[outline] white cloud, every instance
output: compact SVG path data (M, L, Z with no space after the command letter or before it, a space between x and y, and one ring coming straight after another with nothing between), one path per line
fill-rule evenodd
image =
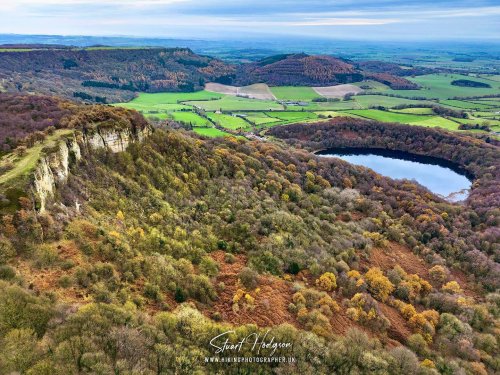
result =
M2 0L0 3L0 10L5 11L34 7L41 7L45 6L49 7L60 6L80 6L84 5L91 6L95 6L97 9L101 6L116 6L139 7L146 7L163 6L180 3L189 2L192 0L101 0L103 1L95 0Z
M393 18L392 19L364 18L324 18L322 19L309 20L290 22L285 23L291 26L352 26L375 25L382 25L399 22L402 20Z

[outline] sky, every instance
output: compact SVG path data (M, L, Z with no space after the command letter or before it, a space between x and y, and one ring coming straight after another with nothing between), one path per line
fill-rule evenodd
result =
M0 12L2 20L0 24L0 33L62 35L130 36L211 39L233 39L275 37L303 37L364 40L467 40L500 41L500 0L457 0L453 1L427 0L310 0L306 1L286 0L55 0L0 0Z

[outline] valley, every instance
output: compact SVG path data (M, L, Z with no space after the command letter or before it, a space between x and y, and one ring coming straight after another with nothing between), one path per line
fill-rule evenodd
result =
M500 274L498 247L500 164L500 80L491 55L474 61L451 61L450 55L417 53L391 60L388 52L358 52L363 59L292 52L261 56L259 51L241 53L236 60L198 54L187 48L130 46L46 46L33 44L0 46L0 374L269 374L492 375L500 371L498 338ZM293 356L294 362L220 362L209 342L228 331L232 343L247 337L270 335L277 342L293 342L292 351L276 355ZM243 346L238 354L245 358L256 356L251 346ZM344 158L354 153L362 159Z
M242 134L249 131L261 131L273 126L300 121L317 121L339 116L348 116L373 120L442 128L457 131L465 130L487 133L500 132L500 101L497 96L500 91L500 83L494 83L492 88L478 92L476 88L452 87L451 81L461 76L432 75L419 77L414 81L423 87L419 90L393 90L383 84L371 81L361 83L356 86L341 88L341 93L345 90L357 92L354 96L348 92L333 98L332 88L314 88L303 86L278 86L271 87L261 84L259 93L249 97L241 87L238 95L235 87L230 94L230 86L208 86L208 90L182 94L141 94L130 102L115 104L127 108L136 109L152 120L176 120L198 132L203 128L217 127L222 131L228 130L234 133ZM269 95L271 92L275 99L259 100L258 95ZM195 117L186 117L186 112L195 113Z

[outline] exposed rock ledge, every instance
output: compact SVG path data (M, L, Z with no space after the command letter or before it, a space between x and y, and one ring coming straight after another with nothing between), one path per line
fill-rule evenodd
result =
M112 152L120 152L125 150L131 142L140 141L151 133L151 129L147 127L142 129L127 129L99 128L85 133L75 132L71 136L60 140L57 145L40 158L33 173L31 183L31 188L36 204L37 209L41 212L45 211L46 205L49 198L53 196L58 186L66 182L69 174L69 169L72 164L78 162L81 158L84 150L90 151L97 149L107 148Z

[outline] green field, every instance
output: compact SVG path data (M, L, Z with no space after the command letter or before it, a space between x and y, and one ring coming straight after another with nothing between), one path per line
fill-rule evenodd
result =
M411 125L417 125L431 127L439 127L450 130L458 130L459 125L457 122L438 116L426 116L424 117L429 117L414 122L408 123Z
M488 103L475 103L467 101L459 100L443 100L439 102L448 106L455 107L462 109L474 109L478 110L483 109L487 109L492 108L492 106L487 104Z
M346 112L369 119L385 122L391 122L434 127L439 126L448 129L457 130L459 125L455 122L439 116L432 116L412 114L398 113L379 110L352 110Z
M189 101L184 103L184 104L198 107L207 111L215 111L219 110L224 111L255 111L278 110L282 110L283 106L271 100L264 100L250 99L239 97L225 96L218 100L200 101Z
M355 83L359 86L369 86L369 94L353 96L351 99L325 102L312 102L312 98L319 97L312 88L287 86L270 88L274 95L280 100L304 101L307 105L289 105L285 107L276 100L260 100L233 96L204 91L188 93L158 93L152 94L140 93L138 97L127 103L114 104L141 111L146 117L155 120L173 119L200 129L195 131L211 136L227 134L223 131L215 129L213 123L232 132L241 129L249 131L254 127L261 128L298 122L309 122L323 120L330 117L347 116L414 125L429 126L437 126L456 131L460 123L477 124L486 123L495 130L500 124L495 112L500 111L500 98L492 97L477 99L450 99L456 96L489 95L500 93L500 82L485 78L479 78L456 74L433 74L411 78L422 86L422 90L393 90L378 82L371 81ZM431 108L418 105L433 106L441 105L447 108L463 110L468 113L469 119L450 119L436 115ZM451 86L450 82L456 79L471 79L481 81L488 81L492 89ZM410 105L415 107L398 109L394 107ZM430 99L420 100L411 97L424 97ZM200 110L195 114L195 107ZM429 98L441 98L436 100Z
M322 97L310 87L294 86L282 86L280 87L270 87L271 91L277 99L281 100L304 101L310 101L313 99Z
M209 137L213 137L230 136L231 134L220 130L216 128L194 128L193 131L203 136Z
M177 108L171 105L177 105L182 102L186 101L219 99L223 97L223 95L206 91L197 91L199 92L185 93L140 93L136 99L135 97L132 101L125 103L118 103L114 104L127 108L145 111L152 110L174 110Z
M170 116L175 120L186 124L190 124L193 126L202 126L200 127L212 126L212 123L208 120L206 118L202 117L195 113L191 112L172 112Z
M166 119L171 118L171 116L169 113L165 112L159 112L155 111L157 112L143 112L143 115L147 118L153 120L157 120L157 119L161 120L165 120Z
M500 75L480 75L480 77L486 80L497 81L495 82L500 82Z
M345 112L354 114L362 117L379 121L388 122L392 122L409 123L422 120L424 116L413 114L408 114L391 112L379 110L371 109L365 110L350 110Z
M252 113L248 115L247 115L246 119L251 122L258 126L260 125L279 122L280 121L276 118L267 116L265 113L261 113L257 112L258 113Z
M407 99L407 98L392 97L381 95L358 95L353 98L356 103L358 103L360 108L369 109L367 108L378 106L382 106L388 108L390 108L401 105L409 105L428 104L432 104L432 102L427 101Z
M266 115L270 117L273 117L286 122L295 121L300 121L317 118L317 115L313 112L304 112L306 111L300 112L288 112L282 111L284 112L267 112Z
M390 110L393 112L409 114L429 115L434 115L434 112L432 108L424 107L415 107L417 108L412 108L396 109Z
M233 130L242 129L246 129L250 127L249 123L240 117L230 115L213 113L207 113L207 117L215 123L222 127Z
M408 79L421 86L421 90L394 90L390 89L382 92L405 97L419 97L445 99L450 99L456 97L464 97L490 95L498 94L500 89L500 82L496 83L490 80L486 80L482 78L470 77L466 75L454 74L430 74ZM462 79L472 80L489 84L492 88L485 88L463 87L451 85L451 81Z
M312 102L306 107L295 107L299 110L318 111L334 110L351 109L361 109L365 108L353 99L347 101L325 102ZM286 110L292 110L293 107L289 106Z

